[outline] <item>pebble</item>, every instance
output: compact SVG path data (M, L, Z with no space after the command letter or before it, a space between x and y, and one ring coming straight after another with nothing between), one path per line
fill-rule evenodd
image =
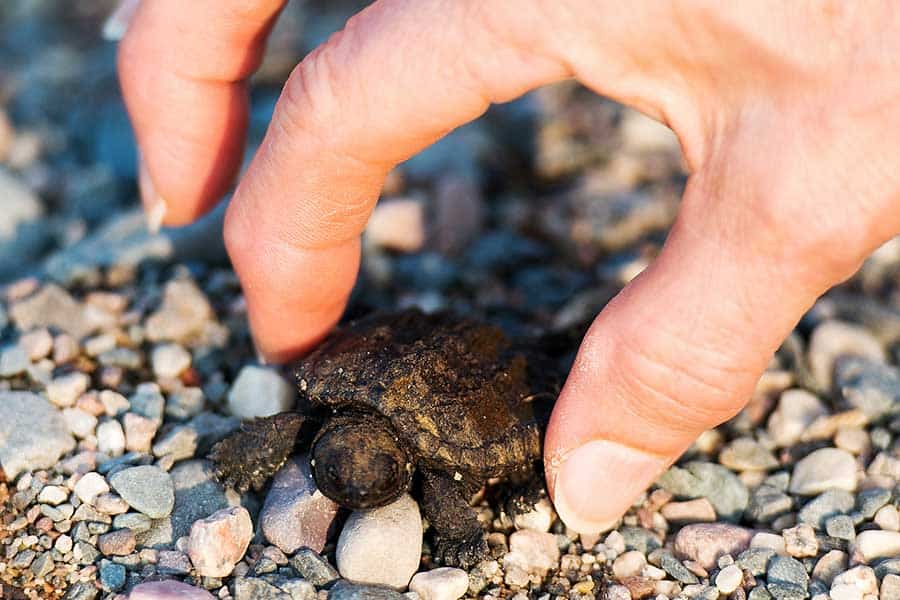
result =
M189 426L176 426L171 429L157 442L152 447L153 454L158 457L169 456L174 461L179 461L193 457L196 453L198 445L198 434L196 430Z
M753 534L750 530L740 527L723 523L689 524L682 528L675 537L675 552L682 557L695 561L707 569L715 567L717 558L725 554L737 555L748 547Z
M409 495L405 495L387 506L365 511L356 511L351 514L340 534L335 555L338 569L342 576L353 581L371 584L378 584L398 589L404 588L418 568L421 555L423 530L418 505Z
M825 530L828 535L835 538L847 540L853 540L856 534L853 519L846 515L836 515L828 518L825 522Z
M770 416L767 422L767 432L778 447L788 447L798 442L805 429L817 419L828 414L828 410L818 397L806 390L800 389L790 389L783 392L780 397L776 408Z
M241 419L268 416L289 410L294 406L295 394L293 387L274 369L250 365L241 369L228 394L228 406L231 413Z
M535 574L543 577L547 571L559 564L560 552L555 536L549 533L527 530L520 530L512 534L509 538L510 551L503 556L503 563L506 568L517 568L529 574Z
M42 488L37 498L39 502L50 504L55 506L64 502L68 499L69 493L65 488L59 486L49 485Z
M135 513L131 512L118 515L113 519L112 525L116 528L127 528L135 532L136 534L148 531L152 525L152 520L147 516L141 513Z
M204 589L196 587L176 581L158 581L142 583L134 587L131 591L128 600L215 600L215 597Z
M71 433L81 440L94 434L99 420L94 415L90 414L79 408L65 408L62 412L63 417Z
M97 546L102 553L107 556L124 556L129 554L134 551L136 544L135 534L129 529L119 529L99 536Z
M10 378L27 371L31 363L25 350L17 344L6 348L0 351L0 377Z
M839 363L836 376L841 395L848 406L859 409L873 422L889 414L900 401L900 371L895 367L864 359L847 359Z
M819 544L812 526L805 524L801 524L795 527L782 530L782 536L787 554L796 558L813 557L818 554Z
M821 581L830 586L835 577L846 569L848 562L848 557L845 552L838 550L831 550L818 559L812 571L812 577Z
M647 560L643 552L634 550L626 552L618 556L613 563L613 573L619 580L639 575L643 569L647 564Z
M736 590L740 585L743 579L743 574L740 568L736 565L732 564L722 569L715 578L715 584L720 593L725 594L730 594Z
M866 563L879 558L887 558L900 556L900 532L893 531L867 530L857 534L856 539L853 545L853 556L861 561Z
M407 596L391 589L378 586L356 584L345 581L340 581L328 591L327 600L411 600Z
M836 447L856 455L864 454L870 447L870 442L868 433L863 429L859 427L843 427L838 429L834 437L834 442Z
M833 580L831 587L834 588L841 585L848 585L853 586L860 590L863 594L878 594L878 582L874 570L870 567L863 565L859 565L843 572L837 575Z
M109 515L115 515L122 514L128 511L130 507L122 498L115 494L111 493L104 493L97 496L94 501L94 505L99 512Z
M673 466L658 479L657 485L677 496L688 498L706 497L713 505L719 518L729 521L739 520L749 503L749 493L746 487L736 475L726 468L718 464L703 462L690 462L683 467Z
M101 563L99 571L101 585L104 590L110 592L117 591L124 587L126 580L126 570L124 566L113 562L103 560Z
M46 393L49 400L54 404L62 408L70 407L74 405L79 396L87 390L90 384L90 379L88 375L80 372L74 372L69 374L57 377L47 384L46 389Z
M894 505L887 505L878 510L875 515L873 521L883 530L895 532L900 531L900 513Z
M124 453L126 445L125 433L120 423L115 420L109 420L100 424L97 428L97 434L98 450L102 453L112 457L119 456Z
M419 573L413 576L409 584L409 589L417 593L422 600L457 600L467 593L469 585L469 578L467 572L458 568L442 567Z
M799 561L791 557L779 555L776 555L771 558L767 567L766 577L768 583L777 583L798 586L806 591L809 581L809 577L803 564ZM772 596L779 597L774 592Z
M880 600L900 600L900 575L891 573L884 576L881 583Z
M152 368L157 377L166 379L178 377L191 366L192 359L191 353L178 344L164 344L154 348L151 355L151 360Z
M324 547L338 511L338 505L318 491L309 468L309 458L305 455L299 455L292 458L276 473L259 516L260 528L266 539L287 554L293 553L302 547L307 547L320 553Z
M837 320L828 320L818 325L813 331L810 337L808 352L808 360L811 373L819 389L829 392L832 387L835 361L841 356L858 356L882 363L886 360L885 352L880 342L867 330L860 326Z
M110 488L105 479L99 474L95 472L90 472L85 474L79 479L74 488L75 495L83 502L87 504L92 504L98 495L109 492Z
M857 487L857 464L853 455L846 451L835 448L822 448L811 453L802 459L795 465L790 482L789 492L800 495L816 495L830 489L838 489L853 492Z
M146 382L138 385L134 393L129 399L129 404L132 411L140 415L153 420L161 424L163 419L165 400L157 383Z
M45 328L40 328L24 334L19 338L18 344L26 353L30 361L38 361L48 356L53 348L53 338L49 331Z
M171 514L172 535L176 539L189 534L191 526L196 520L207 517L221 509L240 505L240 497L235 491L226 491L221 484L214 479L211 465L207 460L187 460L174 466L170 473L175 492L174 507Z
M114 417L126 411L130 408L130 403L127 398L120 394L111 390L102 390L99 394L98 398L104 408L105 412L108 416Z
M158 467L149 465L126 468L115 473L110 478L110 483L113 489L132 507L153 519L160 519L171 514L174 504L174 486L170 475Z
M423 203L416 198L393 198L379 202L373 210L365 229L365 235L366 241L379 247L402 252L415 252L421 249L425 241L425 220Z
M42 327L49 327L57 329L79 339L93 332L101 324L89 318L83 304L72 297L67 291L55 284L46 284L37 293L25 299L14 302L9 309L9 315L19 329L25 331Z
M828 594L829 600L863 600L863 592L855 586L850 584L833 585Z
M159 571L163 573L180 574L186 574L190 572L193 567L188 556L183 552L175 550L160 550L157 554L157 559L156 564Z
M852 494L844 490L827 490L803 506L798 513L798 521L806 523L818 529L823 529L828 519L833 516L848 513L854 508L856 501Z
M294 556L289 561L291 566L299 574L308 581L319 587L325 586L330 583L339 579L340 575L329 562L316 552L309 548L300 548Z
M699 582L697 576L693 573L680 561L668 551L663 551L659 556L660 567L669 575L680 582L686 584L695 584Z
M773 549L766 547L754 547L752 546L739 554L735 562L740 568L746 570L755 576L759 576L765 573L768 562L776 553Z
M60 412L39 395L28 392L0 392L0 413L3 417L0 421L0 462L8 479L13 480L23 471L48 468L54 465L62 455L74 449L75 442Z
M738 471L745 471L749 470L758 471L770 470L780 465L772 453L755 440L748 437L743 437L734 440L723 448L719 455L719 462L726 467Z
M170 341L185 345L190 345L202 338L207 326L215 318L212 309L205 295L191 279L176 279L168 282L164 288L162 304L159 309L148 317L145 323L145 330L148 339L153 342Z
M132 452L149 453L152 444L152 441L156 434L158 426L157 421L132 412L128 412L123 415L122 420L125 439L125 450Z
M513 520L514 524L517 529L531 529L545 532L550 530L555 514L550 500L546 498L542 498L534 507L531 511L525 513L514 515Z
M706 497L693 500L680 502L669 502L661 507L660 512L667 522L676 524L695 522L712 522L716 520L716 513L714 507Z
M229 575L245 553L253 535L253 525L248 511L242 507L231 507L220 510L206 518L196 521L191 528L188 544L188 554L198 574L207 577L223 577Z

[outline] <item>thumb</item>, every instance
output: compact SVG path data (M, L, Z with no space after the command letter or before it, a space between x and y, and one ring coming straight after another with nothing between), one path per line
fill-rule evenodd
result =
M549 487L561 519L570 527L585 534L609 530L637 496L680 456L701 432L732 417L745 404L775 350L803 314L826 288L851 275L876 241L842 219L846 212L819 205L819 215L840 215L840 219L801 220L789 191L773 194L772 172L730 170L747 176L742 182L699 172L691 176L678 218L658 259L615 298L596 319L585 338L548 424L544 456ZM765 191L747 182L767 180Z

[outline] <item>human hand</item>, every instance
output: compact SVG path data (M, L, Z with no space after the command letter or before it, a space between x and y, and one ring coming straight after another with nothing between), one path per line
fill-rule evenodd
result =
M821 292L850 276L873 249L900 231L900 137L900 84L898 16L891 3L794 2L713 3L696 0L660 2L380 0L352 19L343 30L304 59L288 80L265 139L235 193L224 224L227 247L243 284L257 344L266 357L279 362L311 348L340 317L357 273L362 232L388 171L455 127L478 117L490 103L508 101L540 85L570 77L668 124L678 134L691 174L677 220L658 259L601 312L585 338L549 425L544 448L548 482L561 518L572 528L586 533L602 531L706 429L731 417L744 405L775 349ZM284 1L156 0L142 3L119 50L122 87L144 157L142 192L146 208L170 226L187 223L209 210L236 178L247 121L246 79L260 62L264 39Z

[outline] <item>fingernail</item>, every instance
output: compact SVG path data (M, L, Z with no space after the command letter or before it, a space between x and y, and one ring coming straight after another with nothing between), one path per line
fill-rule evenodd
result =
M611 441L599 440L590 442L571 451L563 458L556 475L554 487L554 505L560 517L569 528L584 534L599 534L612 528L631 503L668 465L665 459L644 453Z
M139 174L138 181L148 229L152 233L157 233L161 227L167 212L167 206L165 202L162 198L156 191L151 178L143 160L139 156L139 160L138 170Z
M119 4L110 16L106 20L103 25L102 32L103 38L109 41L120 41L124 36L140 3L140 0L120 0Z

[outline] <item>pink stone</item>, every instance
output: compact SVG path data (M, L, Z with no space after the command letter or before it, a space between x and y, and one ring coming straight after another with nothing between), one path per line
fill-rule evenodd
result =
M753 535L752 531L738 526L722 523L703 523L687 525L678 532L675 541L675 551L682 558L687 558L695 561L707 569L715 568L718 557L727 554L735 556L747 548Z
M154 581L156 582L143 583L138 585L133 588L129 596L129 600L215 600L214 596L206 590L192 586L176 581Z
M190 532L188 544L188 553L198 574L207 577L223 577L230 574L247 549L253 534L253 525L248 511L242 507L230 507L218 511L206 518L195 521Z

